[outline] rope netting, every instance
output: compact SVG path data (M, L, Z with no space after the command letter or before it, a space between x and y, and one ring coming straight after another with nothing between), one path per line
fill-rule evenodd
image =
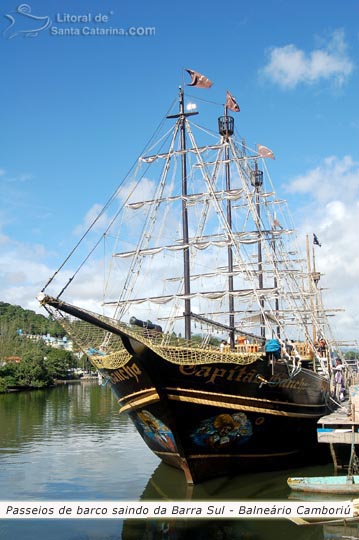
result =
M227 350L222 351L217 347L210 345L203 346L203 344L190 341L175 336L136 327L122 323L101 315L96 315L100 323L102 322L132 339L147 347L159 356L169 362L180 365L189 365L214 363L251 364L263 357L263 352L239 352ZM124 346L121 337L109 330L98 327L91 323L75 318L65 317L58 309L48 307L52 315L60 324L81 350L86 354L93 365L99 369L115 369L124 366L132 356Z

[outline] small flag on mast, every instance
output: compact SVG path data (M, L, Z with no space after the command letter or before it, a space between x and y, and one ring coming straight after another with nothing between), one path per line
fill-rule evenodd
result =
M316 235L316 234L313 233L313 244L315 245L319 245L317 246L321 247L321 244L318 239Z
M187 86L191 86L201 88L210 88L213 84L208 78L198 72L194 71L195 70L186 69L186 70L189 74L191 77L191 83L187 84Z
M235 112L240 112L240 108L237 103L235 99L227 89L226 98L226 107L232 111Z
M257 144L257 151L259 156L263 158L268 158L275 159L275 156L273 152L267 147L263 145Z

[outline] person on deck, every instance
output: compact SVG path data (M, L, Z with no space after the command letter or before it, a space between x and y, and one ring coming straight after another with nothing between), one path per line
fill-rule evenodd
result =
M290 357L293 355L294 345L293 347L293 342L290 342L287 338L285 341L285 350L288 356Z
M227 345L227 344L226 340L222 340L220 344L220 352L224 352Z
M318 347L318 351L321 357L324 357L326 354L326 341L322 338L320 339L319 340Z
M338 402L345 400L344 399L345 386L344 383L344 377L342 361L338 358L337 357L335 362L336 362L335 366L333 370L334 371L335 391L335 396Z

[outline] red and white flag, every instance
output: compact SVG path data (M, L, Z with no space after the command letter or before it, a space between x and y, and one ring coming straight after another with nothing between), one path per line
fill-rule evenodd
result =
M275 156L273 152L267 147L263 145L257 144L257 151L260 157L264 158L268 158L275 159Z
M239 112L240 110L240 108L237 103L235 99L228 90L227 92L226 97L226 107L232 111L235 112Z
M208 78L198 72L188 69L185 70L188 72L191 77L191 83L190 83L186 85L201 88L210 88L213 84Z

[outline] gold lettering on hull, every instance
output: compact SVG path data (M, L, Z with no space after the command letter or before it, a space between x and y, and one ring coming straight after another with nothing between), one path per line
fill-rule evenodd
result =
M111 382L114 383L121 382L133 378L139 383L139 377L142 373L140 369L136 363L132 363L131 365L127 365L123 367L116 370L109 375Z
M241 367L237 366L229 369L210 366L200 367L184 365L178 368L180 373L186 376L199 377L205 379L205 384L215 384L220 379L227 381L241 382L260 385L262 381L258 377L258 372L254 369L249 369L246 367ZM293 379L277 375L273 375L265 381L267 384L281 388L285 388L299 390L305 389L306 385L304 377Z

